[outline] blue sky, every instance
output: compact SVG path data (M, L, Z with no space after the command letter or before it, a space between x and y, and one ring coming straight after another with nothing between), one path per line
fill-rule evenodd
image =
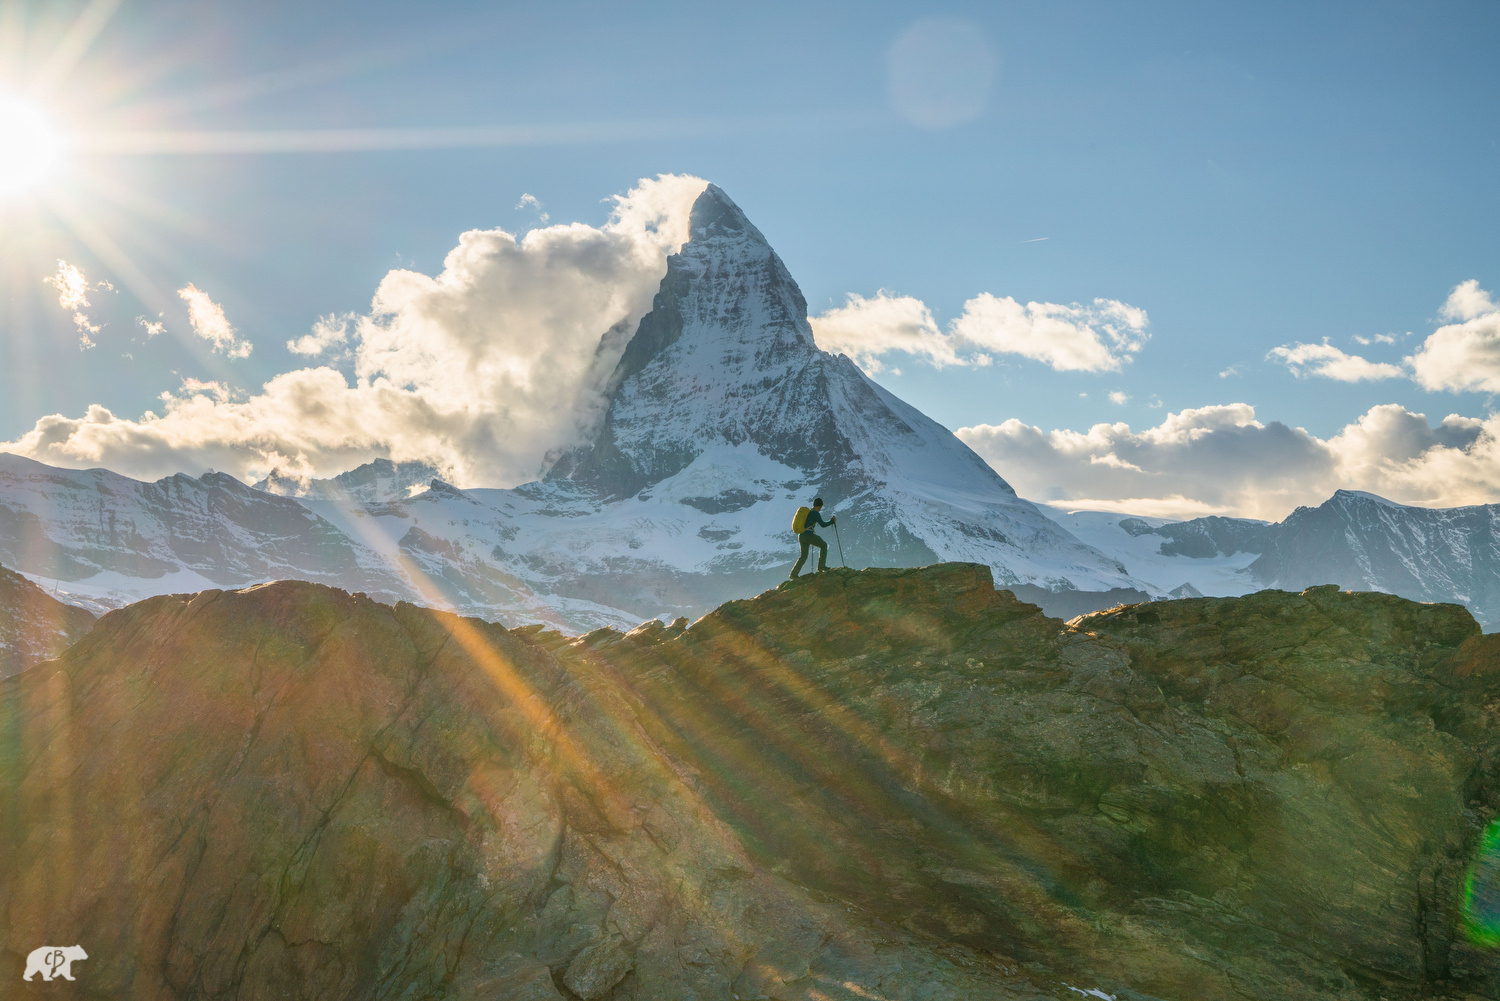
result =
M0 439L19 439L44 414L82 415L94 403L134 419L189 378L252 394L269 378L307 363L281 346L330 313L368 312L375 288L393 267L436 274L463 230L499 227L518 233L541 224L538 208L514 206L531 193L554 222L606 223L612 197L659 173L691 173L721 185L761 228L798 278L814 315L881 290L922 300L942 330L979 294L1058 304L1116 300L1147 311L1149 339L1114 371L1062 371L1023 356L997 354L989 366L932 364L886 355L879 380L947 426L998 425L1012 417L1047 432L1123 421L1139 432L1182 410L1240 403L1326 442L1377 405L1485 420L1494 404L1485 388L1425 389L1409 376L1357 382L1295 375L1267 354L1278 346L1327 342L1377 364L1397 365L1442 324L1441 306L1461 281L1500 289L1499 81L1492 56L1500 5L1474 4L751 4L549 4L125 3L37 103L63 127L78 131L230 131L537 126L556 130L533 145L330 152L65 156L50 182L51 202L35 192L0 203L0 370L11 374L0 399ZM967 121L924 128L891 98L892 47L927 18L973 39L995 67ZM0 24L13 90L34 81L76 20L101 4L20 4ZM77 326L43 280L61 259L117 289L90 295L93 348L79 351ZM235 360L194 334L178 289L190 283L211 298L254 352ZM1415 493L1406 499L1490 499L1484 472L1468 494ZM167 333L148 339L134 317L160 314Z

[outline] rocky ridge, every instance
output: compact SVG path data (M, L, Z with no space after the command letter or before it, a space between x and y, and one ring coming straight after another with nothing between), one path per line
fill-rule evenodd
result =
M1066 998L1094 988L1122 999L1462 999L1494 996L1500 963L1460 935L1461 888L1484 827L1500 810L1500 648L1462 608L1326 589L1136 605L1063 623L995 588L984 566L949 564L913 570L835 571L723 607L702 619L570 638L535 627L514 629L299 582L154 598L109 614L62 658L0 683L0 845L0 940L18 964L32 943L81 940L91 954L69 996L164 998Z

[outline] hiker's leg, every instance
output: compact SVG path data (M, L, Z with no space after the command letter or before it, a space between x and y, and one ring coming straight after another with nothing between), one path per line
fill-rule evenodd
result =
M827 570L827 556L828 548L825 540L820 537L815 537L814 543L818 548L819 552L818 567L819 571Z
M806 561L809 554L809 548L810 542L805 536L799 536L799 539L801 548L799 557L792 570L790 576L792 578L796 578L799 574Z

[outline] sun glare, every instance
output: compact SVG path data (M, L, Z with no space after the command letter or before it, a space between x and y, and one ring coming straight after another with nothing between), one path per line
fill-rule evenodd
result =
M59 144L58 136L39 109L17 98L0 95L0 198L16 193L45 179L55 161Z

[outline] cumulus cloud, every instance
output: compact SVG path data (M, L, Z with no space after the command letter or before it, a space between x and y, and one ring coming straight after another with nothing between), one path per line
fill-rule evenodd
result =
M1351 355L1328 343L1326 339L1322 344L1295 343L1274 348L1265 357L1285 364L1297 378L1320 377L1346 382L1374 381L1400 377L1406 374L1403 368L1395 364L1373 362L1356 355Z
M1429 335L1415 353L1402 359L1401 365L1378 362L1344 352L1325 341L1320 344L1295 343L1272 348L1266 359L1284 363L1297 378L1322 377L1347 382L1370 381L1409 376L1425 390L1500 392L1500 306L1473 278L1456 285L1440 308L1439 315L1450 322ZM1363 346L1398 343L1394 334L1368 336L1355 335L1352 341Z
M1468 280L1455 287L1441 308L1441 316L1456 322L1441 327L1428 337L1420 348L1406 360L1418 384L1429 390L1500 392L1500 309L1489 294L1479 287L1477 280Z
M190 283L177 291L178 296L188 303L190 327L197 336L210 342L214 351L223 353L230 359L242 359L249 356L252 350L251 343L239 339L220 305L216 303L205 293Z
M310 333L301 337L287 341L286 346L291 353L309 356L321 355L337 345L347 342L349 326L358 322L358 314L350 313L341 315L330 314L320 318L314 325Z
M1295 343L1271 349L1266 359L1282 362L1299 378L1322 377L1347 382L1369 381L1408 376L1426 390L1500 392L1500 309L1491 295L1472 279L1455 286L1439 310L1441 318L1452 321L1428 336L1418 350L1398 364L1371 361L1360 356L1348 354L1324 341L1320 344ZM1352 341L1363 346L1398 343L1395 334L1381 334L1370 337L1355 335Z
M973 363L958 356L955 339L940 330L930 309L918 299L908 296L897 296L882 288L872 299L849 293L844 306L831 309L816 317L809 318L817 344L825 350L846 354L869 373L879 373L886 368L880 357L895 351L926 360L936 368ZM980 364L990 361L986 356Z
M1478 279L1471 279L1463 282L1454 288L1440 310L1440 314L1446 319L1466 321L1497 312L1497 307L1490 294L1479 287Z
M1129 401L1129 395L1122 391L1116 391L1109 392L1108 399L1117 405L1122 405Z
M149 320L144 316L136 316L136 323L145 330L147 338L149 339L162 333L165 329L165 325L160 319L156 320Z
M1433 426L1424 415L1393 404L1374 407L1327 440L1279 422L1261 423L1252 407L1241 403L1184 410L1167 416L1160 425L1137 432L1126 423L1098 424L1085 431L1043 430L1016 420L961 429L956 433L1025 496L1078 509L1112 510L1169 517L1221 514L1278 520L1298 505L1317 505L1339 488L1363 489L1404 503L1446 507L1489 502L1500 495L1500 416L1481 421L1452 414Z
M965 302L962 314L950 323L946 332L940 330L929 308L918 299L881 290L871 299L850 293L845 304L809 319L818 343L823 349L847 354L868 371L876 374L884 368L882 357L894 352L906 353L941 368L946 365L989 365L996 354L1012 354L1036 360L1060 371L1117 371L1146 343L1148 319L1146 311L1115 300L1095 299L1091 305L1028 302L1024 305L1012 298L983 293Z
M619 197L605 226L555 225L517 237L500 229L465 232L435 277L407 270L390 271L376 290L369 315L320 321L306 347L321 350L336 345L339 328L353 353L354 380L326 365L278 374L257 393L240 397L205 384L186 384L163 397L162 411L127 420L97 405L80 417L49 416L4 449L63 466L101 465L145 479L208 466L254 480L275 468L292 477L328 476L376 456L432 462L460 486L510 486L537 476L547 451L582 441L602 415L604 382L659 286L668 258L688 237L691 205L707 184L700 178L662 174ZM220 311L206 314L206 323L224 322ZM225 339L226 351L243 343Z
M983 293L965 303L964 313L952 323L953 335L986 351L1019 354L1063 371L1115 371L1145 344L1148 319L1145 311L1116 300L1095 299L1091 305L1028 302L1024 306L1012 298Z
M90 406L82 417L48 416L36 422L34 428L4 448L55 465L77 467L104 466L137 478L155 479L181 471L215 468L252 480L278 467L292 475L317 476L352 467L381 452L398 459L424 458L423 441L438 455L443 447L437 436L464 430L433 411L420 396L386 384L351 387L342 373L328 367L297 370L275 377L256 394L237 401L222 384L188 381L175 393L162 393L163 413L149 411L136 420L119 417L101 405Z
M41 280L46 284L52 285L58 292L59 305L65 310L73 312L72 318L80 337L80 351L96 346L92 335L100 333L101 325L93 323L84 308L91 306L88 296L89 292L95 290L116 291L108 281L101 281L91 285L79 267L59 259L56 273Z

